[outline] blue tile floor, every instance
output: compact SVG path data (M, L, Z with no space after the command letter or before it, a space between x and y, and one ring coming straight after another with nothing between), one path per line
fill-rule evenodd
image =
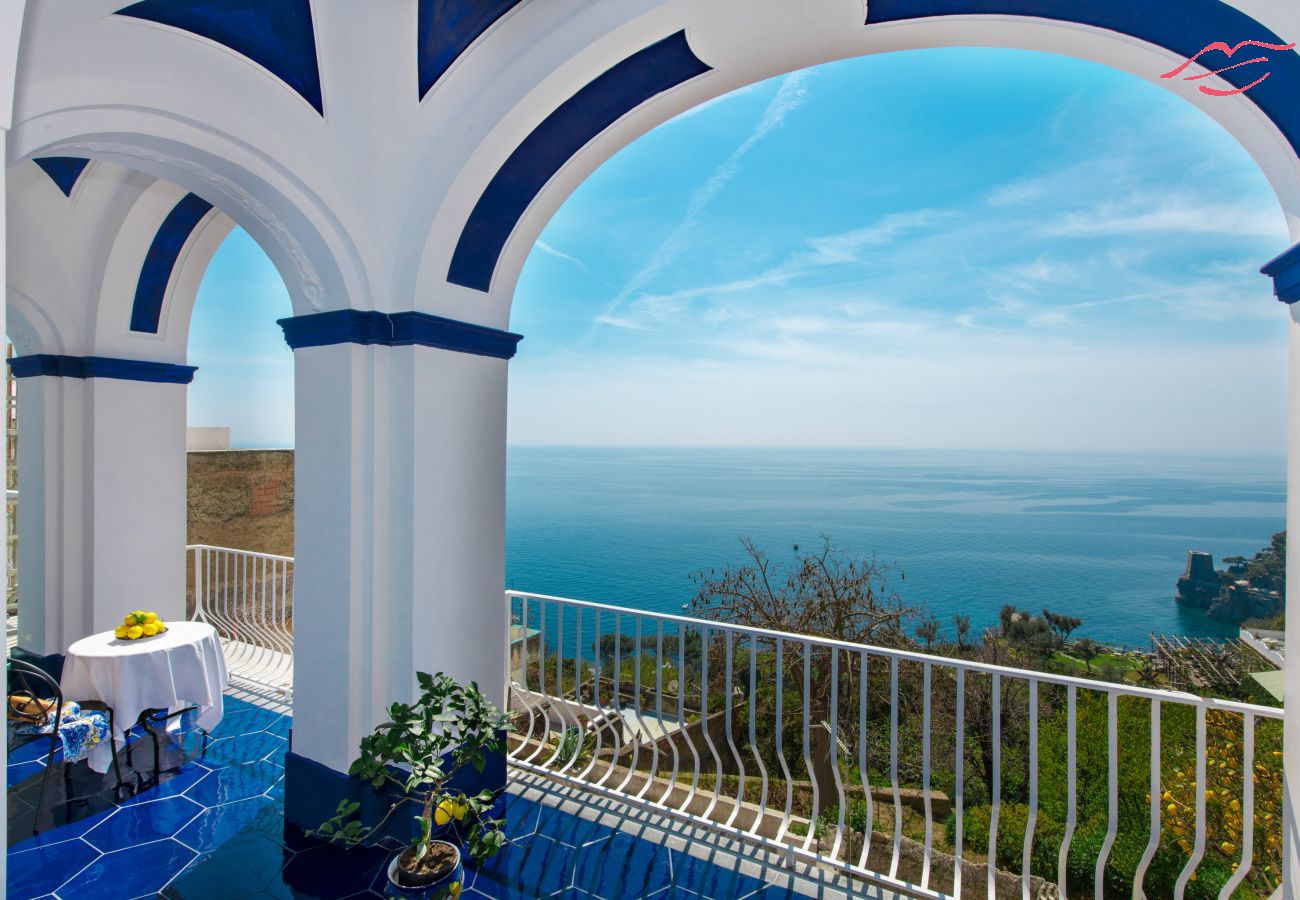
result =
M333 898L377 896L392 849L371 848L348 851L311 840L283 820L283 757L287 747L289 715L229 696L224 717L206 750L186 763L166 750L162 779L152 780L153 751L147 740L134 746L133 765L125 769L129 798L115 799L113 775L97 776L81 764L74 767L70 796L58 772L52 772L44 811L35 823L34 810L43 765L38 744L18 749L8 759L8 898L35 898ZM510 848L467 877L465 896L523 898L548 896L609 899L650 897L769 898L799 894L843 896L840 890L749 856L719 852L708 835L688 835L682 828L651 821L616 804L586 802L584 797L536 779L514 776L505 805Z

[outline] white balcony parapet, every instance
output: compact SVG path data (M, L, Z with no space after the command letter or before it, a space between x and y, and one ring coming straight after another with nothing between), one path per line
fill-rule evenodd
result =
M1209 852L1228 876L1219 896L1227 898L1248 880L1255 893L1277 882L1276 861L1259 860L1258 848L1281 840L1282 816L1260 816L1259 791L1270 791L1281 760L1255 751L1264 722L1269 742L1280 736L1281 709L1123 683L1114 683L524 592L505 592L511 623L510 707L515 723L508 750L512 766L780 851L788 861L831 866L878 885L919 897L975 895L1030 897L1050 886L1041 869L1046 840L1059 897L1070 891L1069 873L1081 871L1070 849L1086 825L1101 840L1092 869L1097 898L1103 896L1104 872L1120 837L1135 856L1134 835L1121 835L1121 805L1150 811L1137 842L1142 857L1128 864L1135 898L1160 893L1181 899ZM977 837L978 869L963 856L963 816L969 811L970 761L982 747L988 791L988 834ZM1149 873L1157 852L1172 843L1183 848L1175 883L1153 886ZM1051 781L1053 808L1066 812L1050 833L1041 827L1042 775L1050 765L1059 775ZM998 867L996 848L1016 821L1018 874ZM941 854L935 841L949 803L956 825L950 854ZM1219 787L1235 776L1240 789L1207 803L1209 766ZM1008 809L1004 786L1024 777L1023 805ZM845 822L850 805L865 806L865 834ZM1028 747L1013 747L1007 740L1013 725L1026 735ZM1080 821L1085 801L1103 793L1089 822ZM1054 737L1055 758L1039 758L1046 735ZM1129 771L1129 795L1121 797L1121 768ZM1168 736L1175 723L1185 730L1177 747ZM812 802L796 815L795 790ZM1239 773L1223 769L1239 750ZM904 834L904 807L910 808L910 837ZM952 797L937 793L936 780L950 787ZM1091 777L1083 777L1083 758L1092 759ZM1030 872L1036 853L1041 871Z
M291 701L293 676L293 635L294 559L290 557L205 545L188 545L187 550L190 564L192 594L188 617L213 625L221 639L232 679L256 690L273 692L286 702Z

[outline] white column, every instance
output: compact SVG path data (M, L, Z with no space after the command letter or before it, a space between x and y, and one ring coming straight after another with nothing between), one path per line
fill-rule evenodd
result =
M7 201L6 196L7 156L7 121L0 121L0 285L7 285L6 256L7 241L6 222ZM7 516L0 516L0 547L7 547ZM0 459L7 459L7 429L0 429ZM7 815L0 822L0 840L7 848ZM0 736L0 752L8 760L7 729ZM7 798L7 764L0 774L0 790ZM6 302L0 302L0 332L4 332L6 324ZM7 883L7 864L5 859L0 858L0 884ZM4 597L8 596L9 581L8 566L4 565L3 579ZM12 85L8 85L9 93L12 94ZM4 77L0 76L0 85ZM16 57L16 46L13 51Z
M6 220L7 200L6 190L7 168L7 133L12 124L12 109L16 92L18 47L27 0L3 0L0 4L0 286L8 286L6 264L7 242ZM7 546L7 518L0 516L0 547ZM0 855L0 884L6 884L7 870L6 855ZM0 333L6 333L6 302L0 302ZM7 459L6 450L7 434L0 428L0 459ZM0 819L0 841L7 847L7 817ZM7 732L0 736L0 750L7 760ZM7 772L0 772L0 791L7 795ZM3 578L4 596L8 596L8 573L6 565Z
M295 659L293 753L342 773L357 754L359 739L385 717L388 704L414 696L416 671L445 672L463 681L474 680L498 704L505 698L506 613L504 603L504 485L507 361L421 346L392 347L339 344L296 350Z
M61 653L77 638L115 626L127 610L154 610L167 621L185 617L186 480L185 431L186 385L117 379L34 376L19 379L19 555L19 647L40 655Z
M1288 555L1286 579L1287 597L1286 636L1287 651L1284 674L1285 715L1284 722L1284 803L1283 896L1288 900L1300 900L1300 828L1297 812L1300 808L1300 554L1292 550ZM1287 521L1289 540L1300 534L1300 304L1292 304L1290 310L1287 490Z

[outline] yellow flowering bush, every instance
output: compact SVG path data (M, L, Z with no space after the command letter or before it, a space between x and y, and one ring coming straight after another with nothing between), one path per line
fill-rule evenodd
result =
M1244 886L1265 897L1279 884L1281 856L1282 786L1281 730L1278 722L1256 720L1256 745L1253 759L1243 760L1243 721L1240 715L1212 709L1206 715L1205 797L1206 803L1205 861L1218 859L1235 871L1243 857L1244 815L1246 811L1243 794L1245 766L1250 766L1253 776L1253 858L1249 875ZM1195 742L1185 741L1165 749L1162 770L1162 843L1178 848L1186 858L1195 850L1196 820L1197 764Z

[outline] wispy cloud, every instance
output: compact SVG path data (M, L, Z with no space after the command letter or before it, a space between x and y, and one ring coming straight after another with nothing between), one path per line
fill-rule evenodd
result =
M717 298L757 291L766 288L792 286L820 269L863 262L869 251L889 246L910 233L947 220L952 215L945 210L923 209L901 213L888 214L868 226L839 233L808 238L800 249L792 252L779 263L753 276L689 288L664 294L644 294L626 303L627 313L613 317L608 311L597 318L601 323L648 331L651 321L661 321L685 310L689 301L701 298Z
M692 195L682 218L639 270L634 273L596 319L595 323L614 325L624 320L616 313L627 300L640 291L687 248L687 237L713 200L738 173L744 157L770 133L781 126L789 114L802 105L807 96L806 82L810 76L806 70L787 75L751 133Z
M1116 202L1103 203L1085 211L1065 214L1044 226L1044 234L1051 236L1116 236L1161 233L1208 234L1243 237L1285 237L1284 221L1280 209L1245 203L1208 202L1188 195L1156 196L1147 195Z

